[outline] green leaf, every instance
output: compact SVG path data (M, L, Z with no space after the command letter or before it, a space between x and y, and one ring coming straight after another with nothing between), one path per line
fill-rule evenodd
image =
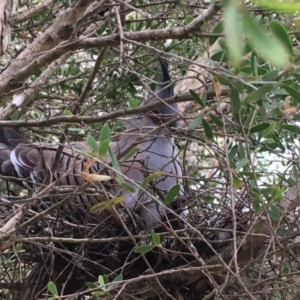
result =
M222 52L222 60L219 60L220 62L224 60L224 51L226 50L227 44L225 39L223 38L219 38L218 42L223 51ZM212 59L214 60L212 55L211 58Z
M232 160L235 156L236 155L238 150L238 146L236 145L234 145L230 150L229 155L228 153L228 158L229 162L232 161Z
M269 135L269 134L273 132L276 125L276 124L275 122L271 122L268 128L267 128L261 132L261 137L265 137Z
M287 52L282 44L278 40L273 37L270 37L256 21L255 21L245 12L242 19L246 28L246 34L249 40L249 42L255 50L259 52L264 59L279 67L280 68L285 69L288 64L288 57Z
M120 274L116 276L111 283L111 284L108 285L106 289L108 290L106 291L110 291L115 289L119 286L119 282L123 280L123 275Z
M138 100L129 95L129 100L128 104L129 102L129 107L132 108L136 108L138 105ZM142 23L141 21L140 23Z
M123 276L124 275L120 274L118 275L114 278L112 282L116 282L123 281Z
M295 164L294 164L292 168L293 175L296 179L297 177L298 179L299 171Z
M73 116L73 113L70 111L66 109L65 111L64 109L64 114L66 115Z
M267 114L266 109L264 105L262 105L261 106L262 100L261 102L260 100L258 105L261 105L259 110L259 115L260 113L262 123L266 123L267 119L266 116Z
M256 116L256 110L252 110L248 115L245 125L245 128L249 128L252 124L253 123Z
M299 91L295 89L290 86L283 84L282 87L286 90L288 94L294 98L297 102L300 102L300 93Z
M212 31L212 33L223 33L224 29L224 24L222 19L218 24L217 22L217 24ZM211 45L219 38L217 37L210 37L209 40L209 44Z
M22 251L21 250L23 246L23 244L21 243L17 243L15 247L16 252Z
M107 275L105 273L103 276L104 283L105 285L109 283L109 279Z
M236 69L239 68L240 62L243 52L243 48L240 19L240 14L238 13L237 6L234 1L230 1L224 8L223 14L224 18L224 28L227 44L228 49L227 54L231 63Z
M98 282L100 286L104 286L105 284L105 283L104 279L102 275L99 275L98 278Z
M68 130L72 132L77 132L85 134L83 133L85 133L84 129L80 128L73 127L69 127Z
M246 157L244 158L237 163L236 165L236 169L238 170L242 168L247 164L249 163L248 157L247 159Z
M207 99L207 95L206 91L204 91L202 97L202 99L201 100L205 108Z
M240 159L244 159L242 158L246 157L245 150L245 148L242 142L240 140L239 143L239 155L238 155Z
M288 131L296 134L300 134L300 127L293 125L289 125L283 124L278 126L280 126L280 128L281 128Z
M223 123L221 119L220 119L214 115L213 114L209 114L210 117L213 122L218 126L222 127L223 125Z
M153 27L153 21L155 20L151 20L151 19L147 21L146 24L146 28L148 29L152 29Z
M90 208L90 213L96 213L101 212L104 210L109 209L114 206L122 202L126 199L126 196L118 196L120 197L113 198L108 200L102 201L94 205Z
M259 152L264 152L276 149L278 146L279 148L279 144L276 142L272 143L269 143L265 146L261 147L258 151Z
M281 218L280 213L278 207L274 205L271 205L270 209L268 211L269 216L270 216L273 221L277 221L280 220L280 216Z
M284 266L286 267L282 268L282 271L281 271L283 275L291 274L290 273L291 271L289 266Z
M168 205L176 198L180 191L180 186L177 184L176 184L172 186L169 190L164 200L164 204L167 205Z
M258 77L258 70L259 66L256 52L254 50L251 55L250 62L251 70L254 76L257 77Z
M289 13L296 14L294 13L300 10L300 3L296 0L287 0L283 1L279 0L252 0L252 2L256 3L256 4L265 8L270 9L273 11L275 10L276 11Z
M194 17L190 15L187 15L184 20L184 24L186 25L190 23L190 22L194 20Z
M92 150L98 153L99 151L98 145L94 138L95 137L93 137L90 135L88 135L87 140L88 145L92 148Z
M285 189L283 188L276 187L272 192L271 195L271 199L272 197L273 202L278 202L282 201L285 197L284 196Z
M231 90L230 97L230 104L232 113L235 115L239 114L240 110L240 99L239 94L236 88L232 88Z
M88 288L92 289L97 287L97 285L96 285L92 282L87 282L85 283Z
M294 72L293 71L290 75L294 77L299 83L300 81L300 74Z
M253 133L260 132L270 127L270 124L268 123L262 123L257 125L256 125L250 128L250 133Z
M106 124L102 127L100 137L100 142L102 142L106 140L110 140L110 130L107 124Z
M290 177L286 177L285 175L283 176L279 174L276 176L282 181L287 183L292 186L294 186L296 184L294 180Z
M261 213L262 209L261 208L261 204L258 198L256 197L255 196L253 206L255 214L257 214L257 215Z
M212 131L209 125L205 119L204 120L203 118L202 123L206 137L210 140L213 140L214 136Z
M134 147L128 151L124 156L120 162L120 164L124 163L125 162L135 154L138 152L139 148L138 147Z
M50 281L49 283L48 281L47 287L50 293L54 296L58 296L58 293L57 288L54 282Z
M272 32L282 44L283 44L287 51L290 56L294 55L293 54L293 48L290 40L288 34L282 24L276 20L272 20L270 23L270 28Z
M113 167L116 172L115 173L117 178L120 183L124 183L124 179L122 175L121 174L120 176L121 172L120 166L116 157L112 151L110 147L108 149L109 154L111 158Z
M92 296L97 295L101 295L101 296L106 294L108 292L103 290L97 290L99 291L95 291L91 292L91 295L94 295Z
M151 233L152 243L156 246L160 246L161 242L160 236L152 230Z
M276 81L278 78L280 74L279 70L273 70L269 72L262 76L262 80L265 81Z
M263 174L262 173L252 172L246 171L244 171L239 173L249 178L250 179L258 178L263 177Z
M105 157L107 153L109 145L109 140L104 140L104 141L100 143L99 148L99 154L103 157Z
M265 222L260 220L258 221L254 224L253 225L253 229L255 230L259 230L264 226Z
M144 25L145 25L144 22L138 22L138 24L135 24L138 26L135 28L132 29L134 30L139 31L143 29Z
M265 98L263 97L275 87L272 85L266 85L252 92L246 97L244 101L249 104L254 103L263 98Z
M205 104L200 98L196 92L190 89L189 92L193 98L197 103L201 105L202 108L205 108Z
M236 176L233 174L233 185L235 189L240 189L242 185L242 181Z
M87 106L86 105L82 105L80 108L80 113L85 113L87 109Z
M237 79L232 79L233 85L237 90L239 94L244 93L245 87L244 83L241 81Z
M190 130L197 128L201 123L203 119L203 114L200 114L200 115L189 123L188 128Z
M216 80L218 80L221 85L230 86L231 86L231 85L230 81L226 77L219 74L217 74L214 76Z
M156 172L155 172L146 177L140 186L141 186L141 189L139 191L139 196L142 192L142 188L143 189L151 182L163 174L163 172L162 171L158 171Z
M275 130L271 135L271 136L278 144L278 146L284 153L285 151L286 150L284 145L283 145L281 141L283 139L280 137L279 136Z
M137 246L134 250L135 253L143 254L149 251L150 251L156 247L155 245L144 245L142 246Z
M126 190L132 193L135 193L135 188L131 185L125 182L124 182L120 184L122 185L121 186Z

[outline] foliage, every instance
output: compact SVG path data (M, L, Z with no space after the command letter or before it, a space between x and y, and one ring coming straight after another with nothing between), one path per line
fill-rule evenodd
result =
M26 204L26 213L15 227L0 235L2 254L0 272L3 299L31 299L28 290L15 288L21 282L37 295L47 294L50 299L59 299L60 295L94 296L103 299L116 296L158 299L163 293L167 299L227 299L237 297L241 299L297 299L299 287L298 244L300 229L298 219L299 194L300 76L299 30L297 26L299 10L298 1L227 1L207 3L203 1L101 1L22 1L16 12L11 8L10 22L3 25L11 39L6 50L2 39L0 62L0 93L1 97L0 126L19 126L31 141L66 143L73 141L86 141L86 152L91 160L111 164L114 176L123 188L139 195L155 183L162 173L150 171L138 188L126 182L119 167L139 151L134 145L121 159L112 153L110 143L118 140L124 131L128 120L154 90L160 74L156 57L163 56L169 61L171 77L179 93L175 100L180 102L181 131L173 133L183 162L185 187L185 194L180 196L179 185L174 185L164 196L153 194L158 204L168 206L165 225L149 233L137 232L138 222L122 206L123 197L118 195L88 208L98 219L91 226L81 227L50 213L34 222L33 218L41 212L33 212L30 205L41 202L47 195L33 198L25 191L3 181L0 218L2 227L17 215L21 205ZM73 9L78 15L66 14ZM79 14L81 4L86 12ZM193 106L188 110L187 101ZM97 176L91 182L101 180Z

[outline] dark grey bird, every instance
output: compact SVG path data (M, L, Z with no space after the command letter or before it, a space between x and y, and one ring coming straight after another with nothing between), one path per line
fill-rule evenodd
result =
M174 184L180 184L182 194L182 172L178 150L169 129L178 127L178 109L177 104L169 105L165 103L158 108L149 113L134 116L130 121L120 141L111 143L111 147L116 156L134 145L139 149L134 155L121 165L121 170L126 182L135 188L135 192L129 192L119 186L100 185L108 192L113 195L117 193L122 194L125 198L124 203L127 208L136 212L143 221L145 229L149 230L158 225L164 218L165 209L158 195L164 195ZM36 183L42 184L46 178L55 186L66 186L75 188L82 185L86 178L82 178L82 171L87 171L91 174L96 174L105 168L99 160L87 167L88 160L84 152L86 148L83 143L73 143L65 144L55 171L51 172L53 163L56 157L58 145L47 143L32 143L24 137L18 129L5 127L0 129L0 171L1 175L20 178L25 180L16 182L30 189ZM93 205L107 199L103 198L106 193L83 193L75 196L61 206L61 211L70 216L82 224L88 220L89 208ZM166 61L160 60L162 70L162 81L158 84L156 93L145 102L152 103L172 97L174 93L170 78ZM140 186L148 175L159 171L163 172L152 183L151 188L146 187L146 191L140 191ZM52 202L58 201L53 194Z

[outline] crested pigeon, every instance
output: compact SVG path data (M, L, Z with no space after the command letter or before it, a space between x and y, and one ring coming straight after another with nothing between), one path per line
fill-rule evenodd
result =
M180 184L180 193L182 193L182 173L179 156L179 152L170 133L170 129L178 127L178 109L177 104L169 105L165 103L157 109L149 113L134 116L130 121L120 141L111 143L113 152L117 155L135 143L138 150L134 155L121 165L121 170L126 182L136 189L134 193L121 188L111 188L107 185L101 185L113 195L117 190L125 197L124 204L129 210L134 210L143 221L145 229L149 230L156 226L163 220L165 211L160 199L155 192L155 188L165 194L175 184ZM24 181L15 181L20 185L30 189L34 183L42 184L47 177L54 186L80 186L85 182L80 173L86 169L87 158L83 153L86 149L84 145L78 142L66 144L61 152L55 172L50 173L59 146L48 143L32 143L24 137L18 129L5 127L0 129L0 175L9 176L24 179ZM86 193L75 195L60 208L65 214L70 215L78 221L82 223L87 221L89 208L93 205L106 199L97 193ZM146 103L153 103L174 96L174 92L169 75L166 61L160 60L163 75L155 95L150 97ZM139 192L140 186L148 175L159 171L163 172L155 180L155 185L150 192ZM105 168L101 161L96 161L93 165L89 166L88 171L93 174L98 173ZM57 201L53 194L50 198Z

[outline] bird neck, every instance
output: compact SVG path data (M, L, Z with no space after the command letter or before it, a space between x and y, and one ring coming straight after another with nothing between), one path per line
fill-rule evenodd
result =
M173 139L169 130L168 126L160 125L159 125L152 120L152 119L147 116L141 116L137 117L134 117L130 122L127 127L127 131L130 135L137 136L145 135L144 141L145 140L150 140L154 138L158 139L165 143L167 141L173 141Z

